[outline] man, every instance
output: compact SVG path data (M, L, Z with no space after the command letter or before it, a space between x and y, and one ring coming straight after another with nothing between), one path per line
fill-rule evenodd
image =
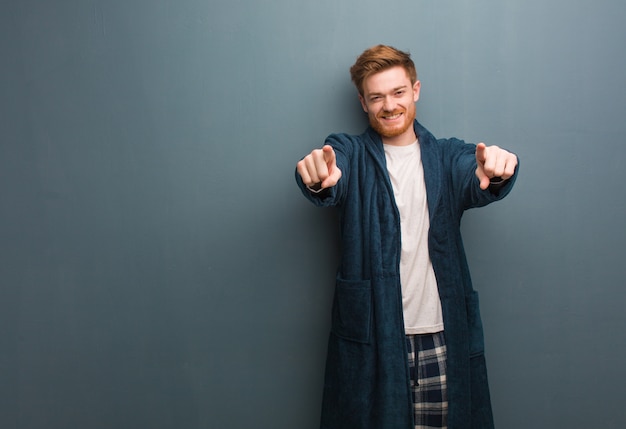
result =
M338 134L329 136L323 148L314 150L297 164L296 179L305 196L317 206L337 206L341 212L341 260L338 268L326 370L321 428L334 429L493 428L493 423L485 364L483 339L477 295L472 286L459 229L462 214L466 209L483 206L504 197L510 191L517 176L517 156L496 146L467 144L457 139L435 139L415 118L415 103L419 100L420 84L410 55L389 46L379 45L364 51L350 70L361 104L369 119L370 127L360 136Z

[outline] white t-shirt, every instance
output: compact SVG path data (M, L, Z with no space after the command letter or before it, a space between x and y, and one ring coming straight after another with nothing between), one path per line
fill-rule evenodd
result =
M418 141L408 146L398 146L384 145L388 171L394 191L394 195L400 216L402 249L401 249L400 266L405 332L410 335L439 332L443 330L443 319L436 279L430 258L428 248L429 217L423 168Z

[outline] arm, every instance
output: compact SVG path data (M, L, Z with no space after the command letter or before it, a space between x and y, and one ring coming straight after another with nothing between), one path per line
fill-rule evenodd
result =
M445 163L449 162L451 185L454 196L453 200L458 204L458 209L462 211L472 208L481 207L503 198L510 192L516 180L519 163L517 156L495 146L487 146L482 143L477 145L466 143L461 140L452 138L440 141L444 152Z

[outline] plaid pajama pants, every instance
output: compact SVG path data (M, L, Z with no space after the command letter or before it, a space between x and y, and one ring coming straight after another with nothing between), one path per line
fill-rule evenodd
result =
M446 372L446 346L443 332L432 334L410 335L406 337L413 399L415 422L415 429L440 428L447 428L447 409L448 411Z

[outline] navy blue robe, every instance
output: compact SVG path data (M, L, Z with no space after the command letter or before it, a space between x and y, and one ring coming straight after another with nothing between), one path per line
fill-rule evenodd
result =
M304 195L317 206L337 206L341 213L341 258L337 274L325 378L321 429L413 429L413 415L405 337L399 269L400 251L400 219L387 169L382 140L373 129L369 128L361 135L333 134L325 142L333 147L342 176L336 186L315 194L309 191L296 172L296 179ZM430 224L428 241L430 256L436 277L442 306L447 353L447 372L449 408L448 425L450 429L490 429L493 425L484 353L483 333L477 295L472 286L460 232L461 218L465 210L486 205L507 195L513 186L517 173L497 189L481 190L476 175L475 145L456 139L437 139L415 120L414 127L419 141L426 185Z

